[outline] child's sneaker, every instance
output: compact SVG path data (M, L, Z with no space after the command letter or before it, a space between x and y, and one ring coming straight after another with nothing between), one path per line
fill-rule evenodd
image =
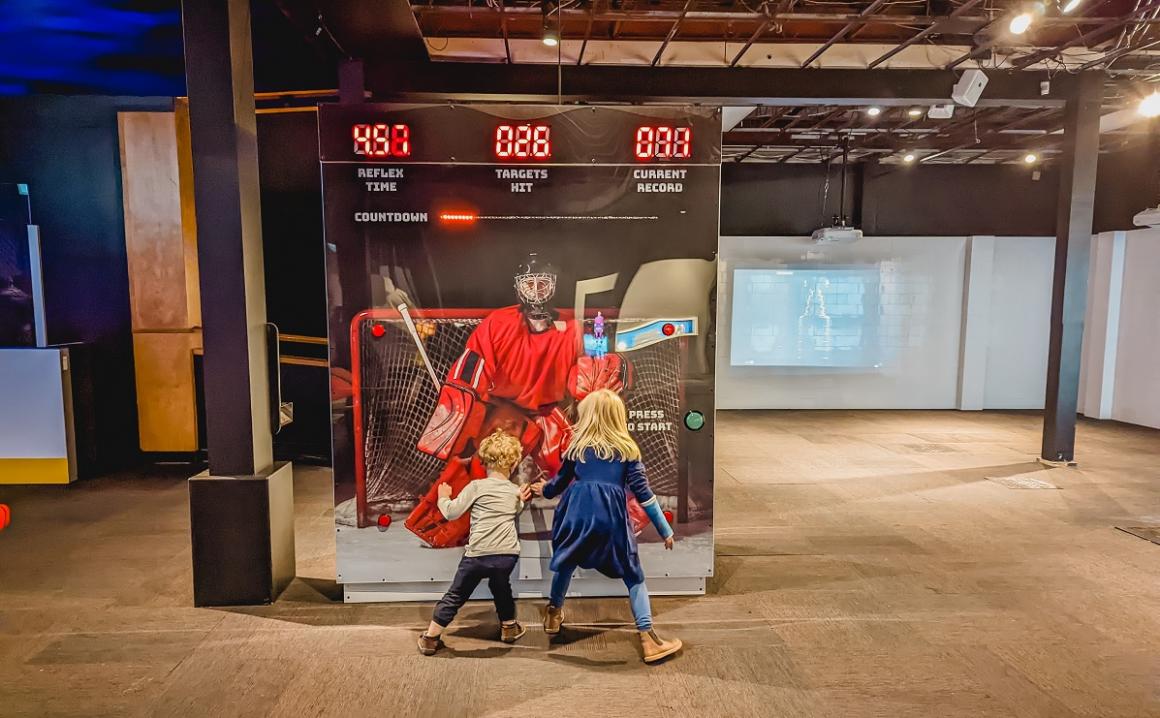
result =
M514 621L510 623L503 623L501 626L501 640L505 643L514 643L526 633L526 629L518 622Z
M564 614L562 609L549 605L546 610L544 621L544 630L546 634L553 635L558 634L561 630Z
M440 637L430 637L424 632L419 635L418 642L418 649L420 653L426 656L434 655L438 650L442 649L445 645Z

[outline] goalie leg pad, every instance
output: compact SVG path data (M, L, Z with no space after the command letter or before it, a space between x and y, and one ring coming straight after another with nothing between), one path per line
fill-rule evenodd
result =
M486 406L478 401L474 393L469 389L455 385L445 384L441 389L437 405L424 430L417 445L418 450L444 460L462 453L468 439L478 434L486 413Z
M452 486L452 497L457 496L470 481L485 476L486 473L474 458L469 460L461 459L452 459L447 463L438 479L434 482L404 523L405 527L433 548L445 548L466 545L470 527L470 512L465 513L454 521L447 521L438 507L438 486L445 484Z

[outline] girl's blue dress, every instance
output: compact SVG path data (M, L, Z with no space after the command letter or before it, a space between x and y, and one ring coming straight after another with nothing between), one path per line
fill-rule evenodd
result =
M596 570L611 578L622 578L630 586L644 581L644 576L638 557L637 543L629 523L627 512L627 491L631 491L642 505L655 496L647 483L644 466L640 461L608 460L599 458L592 449L587 449L581 462L566 460L557 476L544 485L543 496L550 499L563 494L555 511L552 530L553 555L549 566L553 572L570 571L577 567Z

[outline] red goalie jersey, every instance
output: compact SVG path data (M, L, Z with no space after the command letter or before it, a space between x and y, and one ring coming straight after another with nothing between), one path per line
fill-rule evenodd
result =
M570 394L579 400L598 387L621 391L627 382L627 365L616 354L595 359L582 355L581 326L569 316L545 323L543 331L534 331L520 305L496 309L485 318L467 339L465 350L449 370L436 407L416 448L448 462L442 474L406 521L407 528L434 547L461 545L468 534L469 516L449 522L443 518L436 505L438 485L449 483L455 495L471 480L486 474L466 449L499 427L520 439L525 451L547 475L555 475L562 463L561 455L570 440L571 429L559 404Z

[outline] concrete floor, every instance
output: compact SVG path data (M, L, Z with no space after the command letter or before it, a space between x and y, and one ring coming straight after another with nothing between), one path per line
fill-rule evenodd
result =
M639 662L624 600L592 599L569 603L572 627L552 646L536 627L514 648L496 642L489 605L469 605L447 639L451 650L433 659L417 655L413 643L430 605L336 605L328 475L316 468L297 475L299 579L275 606L226 610L191 609L186 487L177 477L120 477L86 482L67 489L0 487L0 500L13 506L13 525L0 535L0 716L344 716L722 715L737 716L1160 716L1160 547L1112 528L1116 525L1160 524L1160 432L1110 424L1083 423L1079 436L1081 469L1050 472L1059 490L1017 490L984 478L1034 470L1040 420L1031 415L936 412L752 412L720 416L716 578L704 598L657 599L653 606L661 629L687 641L683 655L651 669ZM521 602L521 619L536 624L539 605Z

